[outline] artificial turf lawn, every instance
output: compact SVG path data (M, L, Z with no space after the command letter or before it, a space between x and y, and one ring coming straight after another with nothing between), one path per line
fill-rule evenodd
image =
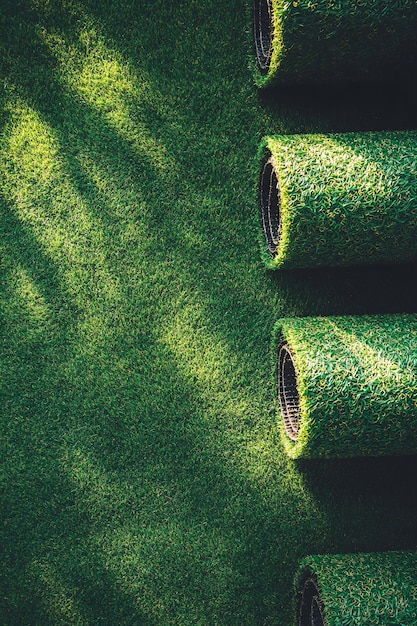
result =
M307 553L414 548L417 500L407 481L417 470L416 458L303 466L288 461L281 449L270 380L270 333L278 316L413 311L417 304L414 267L266 274L259 259L252 164L260 138L267 133L334 132L414 126L416 109L408 91L281 91L278 98L260 100L248 69L247 22L244 2L99 0L0 2L1 194L0 226L1 292L1 532L0 620L1 624L216 625L282 625L291 622L292 580L300 559Z
M329 626L414 626L417 622L417 555L414 551L364 554L321 555L306 557L301 563L295 579L295 586L298 607L295 612L297 617L294 623L298 626L309 626L313 623L324 623ZM303 609L300 616L300 609L303 605L302 598L303 588L309 595L309 589L304 583L309 580L313 582L313 590L319 601L318 611L323 614L325 622L312 622ZM305 607L313 604L310 598Z
M351 316L285 319L278 321L274 329L274 371L278 370L277 355L281 344L289 344L297 378L299 414L299 429L296 438L290 438L284 427L284 418L280 418L283 443L288 454L293 458L325 458L412 454L417 452L417 317L413 315L382 315L378 316Z
M403 0L399 2L388 2L384 0L319 0L315 2L308 0L299 0L292 2L285 0L254 0L254 14L260 16L260 26L255 32L270 33L271 45L269 54L264 49L262 65L253 62L255 81L258 86L263 87L280 83L316 82L321 83L389 80L403 78L408 81L417 68L417 43L415 35L417 24L417 8L414 0ZM270 13L268 17L268 4Z
M276 235L276 244L268 249L267 227L261 237L261 254L268 269L303 267L332 266L415 260L417 253L417 173L416 162L417 132L407 132L351 133L322 135L318 134L271 136L262 139L259 150L259 168L263 170L265 159L271 160L275 173L279 199L276 203L280 223ZM269 193L265 198L265 181L259 191L261 206L269 203Z

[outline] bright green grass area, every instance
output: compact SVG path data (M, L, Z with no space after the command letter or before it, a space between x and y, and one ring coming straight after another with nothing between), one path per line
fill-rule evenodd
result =
M414 100L406 89L388 95L385 90L294 90L258 96L248 66L248 32L251 28L244 1L5 0L0 8L0 197L1 321L0 368L2 521L1 530L0 623L6 625L46 624L167 625L285 625L291 622L292 581L300 559L308 553L414 548L417 498L406 482L417 470L416 458L296 464L286 459L280 445L271 369L270 338L275 319L285 316L416 311L415 268L375 268L270 274L262 267L257 238L259 227L254 186L257 147L262 134L412 127L415 123Z

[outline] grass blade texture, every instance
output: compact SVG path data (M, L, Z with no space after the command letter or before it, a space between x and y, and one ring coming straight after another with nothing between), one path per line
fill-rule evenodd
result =
M324 83L385 80L409 72L416 59L417 6L414 0L404 0L400 2L387 2L383 0L320 0L313 2L306 0L291 2L284 0L254 0L253 5L256 61L254 65L255 81L260 88L275 83L292 83L309 82Z
M296 622L297 626L411 626L417 623L417 555L413 552L383 552L370 554L325 555L306 557L301 563L295 581L297 599Z
M0 626L288 626L293 618L293 579L301 558L307 554L415 548L416 542L417 490L409 488L409 477L417 476L417 456L310 463L307 470L287 457L277 436L269 349L273 324L280 318L322 315L417 311L417 284L413 268L397 266L298 272L260 272L254 173L258 140L267 133L342 132L350 129L417 128L417 108L405 90L343 89L333 96L322 89L302 99L290 90L268 105L253 84L247 65L248 0L0 0Z
M269 269L323 266L337 266L413 260L417 252L417 175L416 163L417 133L413 131L296 135L263 137L257 158L260 162L259 199L263 231L261 249L265 264Z
M281 417L281 430L285 448L291 458L378 456L417 452L417 319L415 315L385 315L381 316L353 316L282 319L274 327L274 346Z

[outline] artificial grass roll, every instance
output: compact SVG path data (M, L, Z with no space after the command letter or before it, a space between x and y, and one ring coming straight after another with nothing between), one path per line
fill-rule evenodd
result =
M295 587L297 602L295 625L300 626L413 626L417 623L417 554L413 552L387 552L363 554L321 555L306 557L301 563L295 578Z
M417 453L417 314L401 315L350 316L282 319L274 326L273 339L274 368L279 405L281 437L287 454L292 458L338 458L408 454Z
M267 136L261 141L257 161L260 172L258 187L259 204L262 224L261 247L263 259L268 269L352 265L414 260L417 254L417 131L398 131L394 132L365 132L361 133Z
M417 48L417 5L415 0L404 0L397 2L382 0L299 0L295 2L284 0L253 0L253 26L255 49L254 75L256 84L261 87L282 83L328 83L384 81L406 75L416 68Z

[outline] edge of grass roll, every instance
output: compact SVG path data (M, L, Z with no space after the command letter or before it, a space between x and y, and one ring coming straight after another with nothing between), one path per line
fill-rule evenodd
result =
M257 166L257 202L261 225L259 239L261 257L267 270L409 262L417 259L417 166L416 161L417 131L374 132L280 135L269 135L261 139L256 156Z
M272 346L274 380L278 401L279 427L285 451L290 458L298 458L303 456L309 445L310 419L309 403L304 388L304 372L308 371L308 366L297 349L297 342L293 332L285 330L287 319L283 319L274 324ZM282 362L280 358L281 352L284 347L288 350L291 358L291 372L296 389L293 395L294 401L289 405L295 413L295 417L290 415L290 411L287 411L285 407L287 403L283 391L281 366Z
M272 354L278 418L282 444L287 455L292 459L325 458L350 458L354 457L415 454L417 450L417 316L413 314L398 315L380 315L292 318L283 318L274 325L272 336Z
M285 263L290 236L291 220L291 214L288 208L288 196L286 188L280 179L279 165L273 155L270 144L270 136L262 137L256 157L257 177L257 201L262 227L259 237L259 241L261 256L265 266L272 270L277 269Z
M294 579L295 601L295 626L367 626L371 624L375 626L412 626L417 623L417 553L409 551L395 551L391 552L328 555L317 555L305 557L300 564Z
M300 403L297 370L289 343L283 343L279 346L278 361L278 368L277 383L279 400L281 412L283 419L285 432L292 441L297 441L299 434L301 413L300 408Z
M255 78L255 84L261 88L269 86L273 81L283 53L282 30L282 22L279 17L274 0L253 0L252 12L253 14L253 35L255 51L255 57L252 63L252 71ZM275 44L281 40L281 45Z
M258 64L262 72L267 72L269 65L272 52L273 32L273 23L272 4L271 0L254 0L253 5L253 21L255 48Z
M370 82L395 84L414 74L416 69L417 44L414 34L417 27L417 8L413 0L405 0L401 3L388 3L383 0L375 0L366 3L357 1L343 0L336 2L313 2L309 0L298 0L294 2L283 0L248 0L252 5L252 46L253 52L251 63L255 84L261 88L283 84L308 83L312 84Z
M303 573L299 586L297 609L296 612L297 626L326 626L325 614L325 610L319 585L316 575L311 571L306 570Z

